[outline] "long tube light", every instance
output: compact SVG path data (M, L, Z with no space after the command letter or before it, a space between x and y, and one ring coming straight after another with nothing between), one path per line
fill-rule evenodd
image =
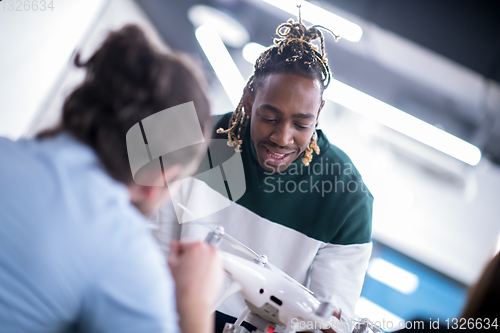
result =
M472 166L477 165L481 158L481 151L475 146L453 135L400 110L367 94L337 80L332 79L329 87L325 92L325 97L332 101L401 133L442 152ZM248 43L243 49L243 55L246 60L253 64L261 53L267 48L257 43Z
M211 24L225 44L231 47L240 48L244 46L250 39L249 33L243 25L229 15L220 10L210 6L197 4L189 8L188 13L188 17L192 24L196 27L202 26L204 24Z
M346 19L315 5L305 1L279 0L262 0L265 2L297 17L298 12L297 5L301 4L301 13L302 19L311 23L321 25L331 30L336 34L352 42L358 42L361 38L363 34L362 28L358 25Z
M245 81L220 37L214 27L208 24L205 24L196 29L195 35L199 43L202 48L215 72L232 103L234 108L236 108L240 100L245 85Z
M478 164L481 158L481 151L473 145L455 136L377 99L343 83L336 80L332 80L331 84L325 93L326 97L333 101L384 125L451 156L473 166Z
M419 282L418 276L395 265L381 258L372 258L368 267L367 274L372 278L406 295L412 294L418 288Z
M406 321L402 318L389 311L383 307L371 301L366 298L361 296L358 301L355 308L355 315L360 318L369 318L374 323L381 326L380 328L385 332L392 332L405 327ZM391 328L388 327L392 325L387 324L389 323L393 324Z

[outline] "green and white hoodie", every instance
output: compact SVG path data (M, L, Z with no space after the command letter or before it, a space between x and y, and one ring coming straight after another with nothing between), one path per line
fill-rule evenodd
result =
M202 182L192 178L182 181L182 187L169 203L160 208L151 218L157 227L156 236L162 244L168 244L171 239L203 239L210 230L201 224L222 225L226 232L258 253L267 255L270 262L313 291L317 297L335 297L344 314L353 317L355 305L359 297L372 248L371 237L371 228L373 197L363 182L361 176L345 153L330 143L321 130L317 130L320 155L313 154L313 159L307 168L298 157L284 172L271 174L260 167L249 131L249 120L247 125L244 131L241 157L243 161L246 191L241 198L207 216L179 224L183 214L190 214L179 207L192 207L196 205L213 205L209 202L222 196ZM241 295L236 293L223 303L217 310L238 318L246 306ZM227 128L230 113L219 118L214 128ZM239 254L223 242L221 249L228 252ZM215 134L214 138L224 139L228 136Z

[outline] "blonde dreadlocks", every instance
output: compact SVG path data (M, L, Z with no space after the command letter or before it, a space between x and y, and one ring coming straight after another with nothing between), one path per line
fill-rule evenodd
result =
M274 45L270 47L261 54L255 63L254 68L254 73L249 79L246 84L246 88L253 94L256 88L262 84L264 78L271 73L293 73L302 76L318 80L323 83L322 88L322 92L327 88L331 80L331 73L327 61L325 51L324 37L319 28L327 30L333 35L336 42L340 37L321 25L314 25L308 28L302 24L299 9L299 22L294 22L292 18L286 23L281 24L277 29L276 32L280 38L274 38ZM228 134L228 145L235 148L236 152L241 152L243 126L248 118L243 110L243 96L236 109L230 117L228 130L221 128L217 129L217 133ZM307 167L312 159L312 151L319 155L319 149L313 135L302 161ZM320 39L320 53L317 46L312 43L316 39Z

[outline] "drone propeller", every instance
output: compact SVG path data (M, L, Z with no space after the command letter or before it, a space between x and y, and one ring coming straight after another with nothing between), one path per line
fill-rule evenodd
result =
M231 247L238 251L247 255L260 262L264 258L249 247L240 242L228 234L224 232L223 237L230 243Z

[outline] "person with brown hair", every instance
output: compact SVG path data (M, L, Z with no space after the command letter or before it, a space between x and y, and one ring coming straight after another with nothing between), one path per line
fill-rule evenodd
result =
M479 279L471 289L470 288L468 299L464 308L461 318L470 319L476 319L480 318L484 321L487 318L491 324L495 319L498 326L500 323L499 319L500 315L500 253L497 253L492 260L488 263Z
M110 34L100 48L84 63L77 54L74 64L86 70L85 80L65 99L60 126L39 134L37 138L15 142L0 137L0 332L172 332L197 333L213 331L213 311L211 307L222 279L222 269L215 249L203 243L172 243L168 269L159 248L147 227L145 216L172 195L172 189L165 186L144 186L133 181L126 135L132 127L151 116L184 103L193 103L197 118L196 125L206 138L210 117L209 103L198 75L183 55L174 53L163 54L151 46L141 29L136 26L127 26ZM184 154L159 156L163 173L148 176L153 183L168 183L189 175L197 168L202 150L188 147Z

